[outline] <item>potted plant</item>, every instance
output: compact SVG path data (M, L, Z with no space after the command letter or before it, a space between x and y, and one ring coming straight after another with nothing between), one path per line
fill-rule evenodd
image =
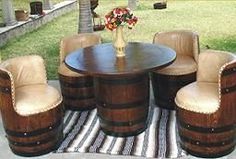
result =
M32 0L30 3L30 14L32 15L36 15L34 14L39 15L43 15L43 8L42 1Z
M15 12L16 20L19 21L26 21L30 18L29 17L28 11L27 11L23 9L16 9Z

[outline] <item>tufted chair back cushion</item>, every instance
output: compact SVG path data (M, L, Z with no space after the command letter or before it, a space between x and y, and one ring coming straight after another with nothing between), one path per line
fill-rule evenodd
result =
M199 59L197 75L197 81L200 82L210 82L217 83L219 78L219 72L221 67L225 64L235 59L235 57L234 55L223 51L211 50L207 50L205 51L199 55Z
M10 59L3 62L0 67L2 67L9 71L12 74L14 82L15 88L22 87L20 86L25 86L35 84L45 84L46 82L46 73L43 60L40 56L34 55L30 55L32 56L23 56Z
M154 36L153 43L157 43L165 45L175 50L177 55L186 55L190 56L194 58L197 63L198 59L199 48L198 39L198 35L195 33L191 31L183 30L176 30L178 31L162 32L158 33Z
M99 35L92 33L82 33L68 37L65 38L61 40L60 49L60 63L62 63L63 62L66 55L71 52L76 50L77 49L86 47L94 45L101 43L101 37Z

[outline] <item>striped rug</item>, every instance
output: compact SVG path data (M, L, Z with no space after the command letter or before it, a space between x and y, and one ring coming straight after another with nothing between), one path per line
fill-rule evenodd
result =
M186 152L181 149L178 143L179 138L176 132L176 124L175 111L171 111L155 107L153 100L149 103L151 104L149 114L149 121L147 129L142 133L136 136L124 137L115 137L104 134L100 129L99 122L96 109L89 111L80 112L72 111L68 111L65 113L64 124L64 132L65 136L63 142L55 153L72 152L78 152L99 153L121 155L127 155L147 157L160 158L174 158L184 156L186 156Z

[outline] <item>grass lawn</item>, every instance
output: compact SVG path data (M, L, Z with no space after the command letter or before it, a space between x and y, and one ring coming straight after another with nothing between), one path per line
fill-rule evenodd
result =
M12 0L13 8L16 9L23 9L29 12L30 12L30 2L32 2L35 0ZM65 0L51 0L52 5L53 4L56 4ZM2 18L3 14L2 16L1 6L0 9L0 23L4 22L3 21L3 16ZM1 2L2 3L0 0L0 6L2 5ZM43 1L41 0L36 0L39 1Z
M236 52L236 33L235 29L236 19L235 17L236 13L236 1L186 1L178 0L168 1L168 8L164 10L153 10L153 4L157 0L139 0L139 7L133 12L139 19L137 25L131 30L126 30L127 40L132 41L152 42L153 36L156 32L179 29L186 29L198 32L200 39L200 46L202 50L206 48L206 45L213 49L224 50L234 52ZM59 49L59 41L65 36L77 34L78 20L78 11L74 11L72 12L60 17L45 25L35 31L26 34L18 38L11 40L4 46L0 50L3 60L12 57L30 54L39 54L45 59L47 68L48 78L51 79L58 79L57 73ZM127 5L127 0L99 0L99 5L95 11L103 17L111 9L117 6L122 6ZM111 42L112 32L105 30L96 33L101 34L103 42Z

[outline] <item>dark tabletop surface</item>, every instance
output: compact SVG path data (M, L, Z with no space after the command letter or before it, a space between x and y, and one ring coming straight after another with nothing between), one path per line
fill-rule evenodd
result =
M65 62L68 67L76 72L83 73L95 76L108 76L127 75L147 72L148 71L161 68L166 66L170 64L175 60L176 56L175 51L165 46L156 44L136 42L130 42L126 47L125 52L126 56L121 58L116 58L115 51L111 43L106 43L84 48L83 49L79 49L71 53L66 57Z

